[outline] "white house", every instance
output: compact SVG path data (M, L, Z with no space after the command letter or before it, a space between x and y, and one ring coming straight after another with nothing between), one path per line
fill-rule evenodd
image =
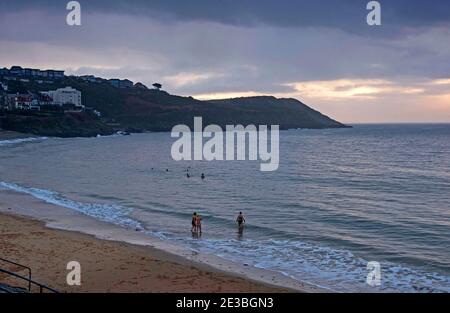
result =
M71 104L75 106L76 107L83 108L83 106L81 100L81 92L71 87L64 87L66 88L61 88L53 91L43 92L41 93L50 96L53 100L53 104L56 105L62 106L67 104Z

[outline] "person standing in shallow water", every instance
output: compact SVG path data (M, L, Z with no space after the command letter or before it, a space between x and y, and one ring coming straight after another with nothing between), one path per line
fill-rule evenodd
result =
M201 223L202 219L200 215L198 214L196 214L196 229L197 233L202 234L202 227Z
M192 225L191 232L196 232L197 230L197 214L198 213L194 212L192 217L192 221L191 223Z
M239 216L238 214L236 221L238 224L239 230L243 229L245 223L245 219L242 212L239 212Z

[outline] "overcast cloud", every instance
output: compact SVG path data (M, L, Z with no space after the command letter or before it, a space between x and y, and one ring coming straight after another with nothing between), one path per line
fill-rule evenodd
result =
M150 85L156 81L163 83L164 89L174 94L193 95L202 99L244 95L271 94L282 97L294 97L329 115L346 122L429 121L450 121L450 52L450 1L424 1L382 0L382 27L369 27L366 23L366 0L294 1L267 1L263 0L231 1L208 0L174 1L80 1L82 8L82 27L70 27L65 24L67 1L0 1L0 66L18 65L42 68L61 68L73 74L92 74L108 78L127 78Z

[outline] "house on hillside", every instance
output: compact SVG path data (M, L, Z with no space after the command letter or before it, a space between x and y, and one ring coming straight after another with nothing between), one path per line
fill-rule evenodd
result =
M84 81L92 83L100 83L104 81L104 79L99 77L97 77L93 75L84 75L82 76L78 77Z
M127 79L122 80L118 79L109 79L108 81L113 87L120 88L132 88L133 86L133 82Z
M85 108L82 104L81 96L81 92L71 87L66 87L64 88L60 88L56 90L44 92L40 92L43 95L49 96L52 100L52 104L57 106L64 107L73 106L73 110L82 110Z
M7 75L9 74L9 70L6 68L0 68L0 75L4 76L2 75Z
M131 80L125 79L120 81L119 88L132 88L134 84Z
M120 80L118 79L109 79L108 82L114 87L119 88Z
M20 77L43 78L60 79L65 77L64 72L65 71L59 70L44 70L29 68L23 68L20 66L12 66L9 70L6 68L0 69L0 75L6 75L14 77Z
M35 108L37 103L32 101L34 100L32 95L30 94L22 94L16 93L18 94L8 94L6 98L6 103L5 108L8 110L30 110L32 107Z
M9 74L13 76L23 76L25 73L24 69L22 67L18 66L12 66L9 71Z

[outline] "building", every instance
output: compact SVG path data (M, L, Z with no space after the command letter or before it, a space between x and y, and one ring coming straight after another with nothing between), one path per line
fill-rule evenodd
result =
M8 94L6 98L6 101L5 105L8 110L28 110L36 106L36 105L35 101L33 104L33 96L29 94Z
M41 104L38 99L35 99L33 98L27 109L29 110L36 111L40 111L41 105Z
M92 83L100 83L104 81L105 81L105 79L98 77L97 77L93 75L83 75L83 76L78 77L84 81Z
M49 106L53 105L53 99L51 97L46 94L42 93L38 93L35 98L38 100L40 106Z
M0 69L0 75L7 75L15 77L27 77L38 78L40 77L56 79L64 78L64 71L60 70L44 70L28 68L23 68L19 66L12 66L9 70L6 68Z
M49 96L53 101L53 105L62 106L68 105L72 105L76 108L81 109L85 107L82 105L81 96L81 92L71 87L64 87L66 88L61 88L53 91L43 92L41 94Z
M80 80L81 79L84 81L88 82L92 82L92 83L96 81L96 80L95 76L91 75L82 75L84 76L80 76Z
M55 79L59 79L64 78L64 71L60 70L48 70L44 71L40 71L46 73L46 77Z
M120 80L118 79L109 79L108 82L114 87L119 88Z
M12 66L9 71L9 74L13 76L23 76L25 73L24 69L22 67L18 66Z
M57 79L59 78L63 78L64 76L64 71L54 70L46 70L44 71L40 71L43 72L45 74L44 77Z
M40 72L42 72L38 69L30 69L30 76L35 77L36 77L40 76Z
M53 91L35 93L15 94L8 94L2 89L3 83L0 83L0 110L26 110L41 111L41 109L55 111L81 111L85 109L81 102L81 92L70 87L61 88Z
M27 110L40 111L42 106L53 106L53 99L47 95L41 94L34 94L32 93L22 94L16 93L18 94L4 94L2 99L0 99L0 108L3 110Z
M132 88L134 84L133 82L127 79L122 80L118 79L109 79L108 82L113 86L117 88Z
M121 80L119 84L119 88L132 88L134 84L133 82L127 79L123 79L125 80Z

